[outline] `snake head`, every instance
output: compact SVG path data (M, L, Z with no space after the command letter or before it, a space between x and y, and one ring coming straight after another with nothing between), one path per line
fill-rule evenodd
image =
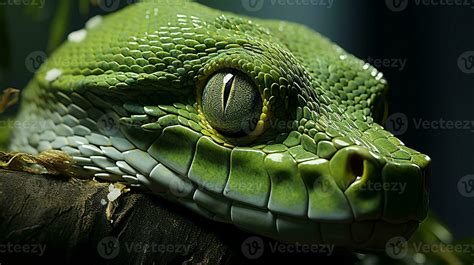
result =
M426 216L428 205L427 179L430 174L430 158L408 147L379 124L384 116L387 85L380 72L305 27L289 23L269 23L261 21L261 27L251 27L247 33L258 32L250 41L218 55L206 64L197 83L197 109L206 135L212 139L213 144L219 143L228 151L207 152L205 156L195 157L187 177L204 186L203 191L211 191L226 199L230 206L224 214L229 221L245 229L284 241L292 242L297 241L327 243L362 248L381 248L390 239L396 236L409 237ZM223 176L217 189L211 189L216 185L215 176ZM238 19L241 28L249 25ZM217 205L212 205L208 210L213 211Z
M381 248L393 236L410 236L427 213L430 158L408 147L378 124L384 115L384 97L387 87L381 73L312 30L294 23L253 19L213 10L192 2L185 2L188 8L178 12L171 6L151 1L133 5L102 20L101 24L82 32L80 41L75 38L62 46L40 70L24 95L28 107L23 110L20 119L47 119L46 126L35 131L19 132L12 149L23 150L61 149L74 156L79 165L94 172L96 178L108 181L122 181L136 187L140 187L183 205L211 219L232 223L243 229L286 242L322 243L361 248ZM120 120L120 127L115 130L105 130L109 120Z

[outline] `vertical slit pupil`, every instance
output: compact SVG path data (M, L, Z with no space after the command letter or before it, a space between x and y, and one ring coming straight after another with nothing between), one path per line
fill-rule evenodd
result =
M230 72L230 73L224 76L223 81L224 85L223 98L223 103L224 113L227 108L227 104L229 99L232 87L233 86L236 75L235 72Z

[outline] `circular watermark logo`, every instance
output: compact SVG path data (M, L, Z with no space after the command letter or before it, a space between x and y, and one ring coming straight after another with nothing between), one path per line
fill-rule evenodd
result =
M42 64L46 61L47 57L46 53L43 51L32 51L25 59L25 66L28 71L32 73L36 73L39 69Z
M257 259L263 255L264 251L264 244L263 239L257 236L253 236L248 238L244 241L243 242L241 246L241 250L244 256L249 259Z
M103 238L101 241L100 240L97 246L97 250L100 256L105 259L112 259L118 256L118 255L120 251L120 244L117 238L111 236Z
M394 259L400 259L404 258L407 254L408 250L408 243L406 239L404 237L398 236L399 237L394 237L387 241L385 248L386 254L390 257Z
M474 51L467 51L463 53L458 57L457 64L459 68L463 73L470 74L474 73Z
M407 131L408 127L408 120L407 116L403 113L395 113L390 115L387 119L385 126L388 131L389 131L394 135L401 135L405 133Z
M97 121L97 128L103 135L112 136L117 134L119 130L120 126L120 119L119 117L116 113L110 112L101 116Z
M410 0L385 0L385 3L388 9L394 12L399 12L405 10L408 6L408 1Z
M99 7L100 8L104 11L108 12L112 12L117 10L119 8L120 4L120 0L98 0L97 3Z
M264 2L266 0L241 0L242 5L244 8L246 10L250 12L255 12L259 11L263 8Z
M255 113L253 114L252 114L248 117L243 117L240 127L241 127L241 131L247 135L252 133L255 129L257 124L260 119L260 114Z
M467 175L465 176L464 176L458 181L457 186L459 192L462 196L470 198L474 197L474 175Z
M312 187L318 191L323 196L329 196L330 193L334 191L329 180L325 178L319 177L313 183Z
M178 180L176 179L174 180L172 180L169 185L169 189L170 193L176 197L184 197L190 193L190 191L189 187L193 186L192 185L189 180L185 179Z

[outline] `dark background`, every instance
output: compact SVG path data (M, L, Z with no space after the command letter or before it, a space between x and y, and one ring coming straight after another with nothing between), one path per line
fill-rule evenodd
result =
M330 2L326 0L288 0L282 1L264 0L261 9L253 11L243 5L241 0L201 0L207 5L224 10L256 17L283 19L305 24L326 36L359 58L370 61L385 74L391 88L388 97L391 114L399 113L390 117L388 122L401 116L403 124L400 130L394 131L405 144L430 156L433 161L430 200L432 209L452 230L456 238L474 236L474 197L474 192L467 193L457 188L461 177L474 173L473 138L474 124L467 128L449 129L416 127L416 121L438 122L441 118L446 121L474 121L472 102L474 98L474 75L468 66L458 65L458 61L469 60L469 51L474 51L474 5L436 5L439 1L423 4L407 0L368 1L336 0ZM0 23L7 26L0 30L0 90L7 87L23 88L33 74L31 60L37 58L38 54L50 54L47 49L51 23L60 1L46 0L44 8L34 15L26 11L23 5L0 5ZM88 12L79 12L79 3L74 2L69 24L64 24L67 33L82 28L86 20L94 15L109 13L103 8L92 6ZM134 1L130 0L115 0L120 7ZM400 11L394 11L394 5L401 4ZM258 5L258 0L250 0Z

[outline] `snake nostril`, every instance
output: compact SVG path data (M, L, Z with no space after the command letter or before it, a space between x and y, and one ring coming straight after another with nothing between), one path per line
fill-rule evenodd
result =
M338 150L330 162L330 171L338 186L344 191L353 183L369 176L371 172L375 172L379 167L374 157L369 152L367 149L359 146L351 146Z
M359 181L362 176L364 172L364 159L360 156L356 154L355 154L351 156L349 160L349 166L352 173L354 177L354 181Z

